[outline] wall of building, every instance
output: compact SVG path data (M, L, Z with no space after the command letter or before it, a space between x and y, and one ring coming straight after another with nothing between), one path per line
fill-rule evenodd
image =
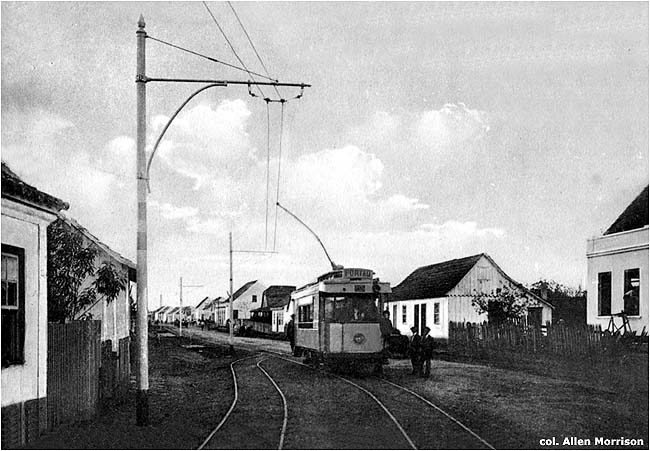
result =
M4 448L9 437L17 437L22 444L28 436L33 436L36 427L36 435L46 427L46 410L39 407L45 401L47 394L47 225L54 220L54 216L16 203L3 198L1 219L2 231L2 243L24 249L25 257L24 265L25 285L25 319L24 364L10 366L1 370L3 439ZM8 422L13 419L18 419L15 423L17 430ZM6 425L14 430L5 430Z
M624 270L639 268L640 281L639 292L639 316L629 316L630 328L640 333L644 326L647 332L649 327L648 288L648 262L649 254L648 250L649 234L647 225L645 228L599 237L587 241L587 324L600 325L604 330L609 326L610 316L598 316L598 274L604 272L611 272L611 313L618 313L623 310L624 278ZM619 318L615 318L615 326L620 326L623 321Z
M267 287L260 282L256 282L243 293L233 301L233 309L238 310L238 319L249 319L251 310L261 307L262 301L262 294ZM256 302L253 302L253 296L256 296Z

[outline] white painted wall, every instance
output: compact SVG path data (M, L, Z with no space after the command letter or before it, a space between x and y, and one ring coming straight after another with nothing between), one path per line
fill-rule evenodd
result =
M612 313L619 313L623 308L624 270L639 268L640 279L639 308L639 316L629 316L630 328L640 333L644 326L647 332L649 327L648 266L649 253L648 249L649 237L649 230L647 225L645 228L599 237L587 241L587 323L595 325L600 324L603 329L607 328L610 320L610 316L598 316L598 274L602 272L611 272L612 282ZM620 327L622 323L621 318L615 318L615 324Z
M2 233L2 243L25 249L25 344L24 351L25 363L1 369L1 384L2 390L1 405L5 406L34 399L42 398L47 395L47 225L55 219L54 215L30 208L3 198L1 219Z
M257 280L243 293L239 297L233 301L233 309L238 310L238 319L249 319L251 310L261 307L262 303L262 293L266 290L266 286ZM256 302L252 302L253 296L256 296Z

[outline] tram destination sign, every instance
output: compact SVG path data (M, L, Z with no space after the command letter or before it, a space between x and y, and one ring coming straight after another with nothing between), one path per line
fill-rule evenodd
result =
M343 278L358 278L371 279L374 273L372 270L359 268L343 268Z

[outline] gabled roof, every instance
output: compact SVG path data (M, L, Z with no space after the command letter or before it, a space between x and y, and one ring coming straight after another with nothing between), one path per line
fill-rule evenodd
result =
M210 298L206 296L206 297L199 302L196 306L196 310L205 309L207 309L211 303L210 300Z
M166 306L162 306L158 310L154 311L159 314L164 313L165 313L172 307Z
M426 266L417 269L392 290L390 301L426 299L443 297L459 283L483 256L487 259L505 279L540 302L545 304L551 308L555 308L550 303L528 289L505 273L488 254L483 253L475 255Z
M180 311L180 307L172 307L171 309L167 311L167 314L174 314L179 312Z
M237 299L248 290L251 286L257 282L257 280L255 280L246 283L236 291L235 292L233 296L233 301Z
M69 208L69 204L26 183L11 170L4 160L1 164L2 170L1 197L13 200L20 203L52 213L56 214L61 210L65 210Z
M472 256L443 262L418 268L392 290L391 300L404 300L423 299L443 297L460 282L463 277L469 272L484 254L480 254Z
M297 288L294 286L278 285L274 285L269 287L263 292L262 298L262 304L266 307L273 308L282 307L286 305L290 302L290 298L291 294Z
M59 214L57 220L62 222L75 229L93 243L115 261L127 267L129 271L129 277L131 281L135 282L137 278L136 269L136 264L110 248L74 219L63 215L64 214Z
M603 235L607 235L642 228L649 224L649 214L648 205L649 199L648 194L649 186L646 186L644 190L634 199Z

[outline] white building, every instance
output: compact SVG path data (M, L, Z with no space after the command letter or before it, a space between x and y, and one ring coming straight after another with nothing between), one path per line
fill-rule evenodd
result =
M449 338L449 321L479 323L487 320L487 313L479 314L472 304L472 299L479 294L495 294L504 289L520 289L534 306L528 308L529 322L544 324L552 320L552 305L528 290L512 279L486 254L479 254L473 256L447 261L419 268L393 289L388 306L393 324L402 334L411 335L410 328L415 326L420 334L424 327L431 328L431 336L438 338Z
M608 328L613 315L625 312L629 321L630 329L639 333L645 328L647 333L649 324L648 317L648 257L649 232L648 225L648 187L646 187L609 228L602 236L587 241L587 263L588 269L587 292L587 324L600 325L604 329ZM614 316L614 324L617 328L622 326L623 318Z
M2 418L1 447L5 449L19 447L37 438L47 427L47 326L48 309L47 298L47 226L55 220L59 211L68 208L68 204L25 183L2 162L2 201L1 205L2 245L2 348L1 391Z
M297 288L294 286L288 286L272 285L263 292L262 301L262 308L267 308L271 317L271 331L279 333L284 332L285 324L290 320L287 316L287 308L291 299L291 293Z
M262 295L264 291L267 287L259 281L249 281L233 293L233 317L235 324L238 324L239 320L250 319L251 315L251 310L261 307ZM227 298L218 303L216 315L217 317L217 325L225 325L225 321L229 318L229 299Z
M103 263L110 263L117 270L124 285L124 289L118 294L117 298L109 302L104 296L98 296L96 302L86 307L76 314L75 319L86 319L101 320L102 324L101 335L101 342L110 341L114 352L118 351L120 341L130 340L130 324L131 320L130 303L131 292L135 290L131 283L136 283L136 265L132 262L110 248L73 219L60 215L58 220L71 230L81 235L84 241L84 246L92 246L98 250L94 264L96 268L100 268ZM95 281L95 275L86 278L82 285L81 289L89 286ZM128 350L128 345L122 347Z

